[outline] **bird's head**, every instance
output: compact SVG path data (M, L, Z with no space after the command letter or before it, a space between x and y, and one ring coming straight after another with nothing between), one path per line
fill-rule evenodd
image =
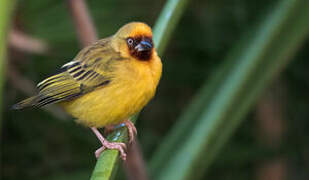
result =
M144 23L138 22L133 22L127 24L120 28L118 32L113 36L113 44L116 49L125 57L132 57L136 59L137 60L144 61L148 61L152 58L154 45L153 46L152 35L152 31L150 27Z

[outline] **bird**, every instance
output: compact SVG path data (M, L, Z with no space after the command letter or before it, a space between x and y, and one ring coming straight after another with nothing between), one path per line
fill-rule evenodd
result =
M76 122L90 128L99 140L102 146L94 152L97 159L105 149L117 149L120 153L121 159L126 160L126 144L119 142L110 142L105 139L98 129L105 127L113 127L122 124L128 127L129 138L129 142L132 142L137 132L134 124L128 119L140 111L154 96L162 74L162 62L156 51L152 37L152 32L151 27L142 22L131 22L121 27L114 35L99 40L84 48L69 62L58 69L58 72L37 84L38 93L12 106L12 109L18 110L30 107L35 107L40 108L47 105L56 104L62 107L65 111L76 119Z

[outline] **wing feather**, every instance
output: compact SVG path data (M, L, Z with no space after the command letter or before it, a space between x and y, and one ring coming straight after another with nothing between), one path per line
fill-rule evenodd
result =
M32 105L39 107L63 101L71 100L91 91L99 87L105 86L112 81L113 77L113 61L118 61L122 59L118 53L114 51L107 43L109 39L98 41L98 42L91 46L85 48L76 56L74 60L69 62L62 66L59 73L52 76L44 80L37 85L37 87L39 90L39 94L34 98L36 102L32 102Z

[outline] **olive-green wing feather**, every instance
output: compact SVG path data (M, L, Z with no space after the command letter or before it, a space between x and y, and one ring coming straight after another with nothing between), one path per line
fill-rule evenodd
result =
M102 86L106 85L112 81L113 75L113 62L122 59L118 53L114 52L112 48L107 45L108 39L99 41L93 45L88 47L84 49L78 54L74 60L62 66L60 72L44 80L37 85L39 91L38 95L27 99L13 106L14 109L21 109L25 107L32 106L41 107L46 105L55 103L63 101L71 100L95 89Z

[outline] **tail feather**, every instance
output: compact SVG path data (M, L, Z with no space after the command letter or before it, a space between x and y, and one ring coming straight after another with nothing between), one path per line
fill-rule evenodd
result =
M36 103L36 96L35 96L28 98L18 103L13 105L12 108L13 110L17 110L24 109L24 108L34 106Z

